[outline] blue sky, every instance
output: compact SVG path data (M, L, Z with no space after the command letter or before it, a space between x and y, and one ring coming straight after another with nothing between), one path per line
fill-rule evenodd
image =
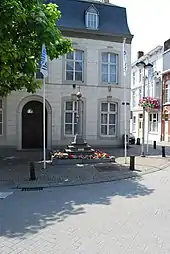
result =
M159 45L163 45L164 41L170 38L170 30L169 26L170 22L170 1L166 0L157 1L151 0L114 0L110 0L110 2L116 5L126 7L127 11L129 28L130 28L131 32L134 36L132 44L132 61L136 61L137 51L141 50L146 53L155 47Z

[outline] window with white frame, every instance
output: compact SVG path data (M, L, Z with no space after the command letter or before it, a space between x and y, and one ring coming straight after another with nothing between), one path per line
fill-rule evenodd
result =
M142 97L142 88L139 88L139 101Z
M149 131L152 132L158 132L158 113L150 113L149 116Z
M165 103L169 103L170 101L170 84L168 81L165 86Z
M85 16L86 22L86 28L91 29L96 29L94 30L98 29L99 25L99 14L97 10L97 9L92 6L86 11L86 18Z
M118 55L114 53L102 53L102 64L101 68L102 82L111 83L117 83L118 81Z
M153 97L154 95L154 86L152 81L149 86L149 96Z
M4 135L3 134L3 106L2 99L0 99L0 136Z
M101 104L101 115L100 132L101 136L116 136L117 128L117 103L108 102L104 102L102 103Z
M84 51L80 50L74 50L76 51L71 52L66 55L66 73L65 71L66 80L73 81L83 81L84 79Z
M157 67L156 65L156 61L154 61L152 62L153 68L153 72L155 72Z
M132 121L132 131L135 132L136 132L136 116L133 116Z
M140 67L139 72L139 82L142 82L142 69Z
M67 136L74 136L76 133L77 117L77 101L66 101L64 104L64 135Z
M134 86L136 82L136 72L133 72L132 76L132 80Z
M132 107L136 107L137 102L136 99L136 91L132 91Z

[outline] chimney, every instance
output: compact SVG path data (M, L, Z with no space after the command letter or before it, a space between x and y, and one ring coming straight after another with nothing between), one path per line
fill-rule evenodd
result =
M137 59L141 58L144 54L144 52L142 51L138 51L137 54Z
M168 40L164 42L164 51L168 50L169 48L170 50L170 39L168 39Z

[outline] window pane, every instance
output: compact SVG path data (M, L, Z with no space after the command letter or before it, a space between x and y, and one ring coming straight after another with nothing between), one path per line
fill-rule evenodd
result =
M114 125L109 125L109 135L115 135L116 133L116 126Z
M72 124L65 124L65 134L72 134Z
M110 73L112 74L116 74L116 65L112 65L111 63L110 68Z
M74 65L73 61L67 61L66 67L66 71L73 71L73 67Z
M108 74L102 74L102 82L108 82Z
M74 54L75 53L71 52L66 55L67 59L73 59Z
M115 63L116 65L116 54L110 54L110 61L111 63Z
M75 62L75 71L82 71L83 67L83 63L81 62Z
M110 103L110 111L115 112L116 112L116 104L112 103Z
M2 111L0 111L0 123L2 123Z
M101 123L103 124L107 124L107 114L101 114Z
M101 111L104 112L102 111L107 112L108 112L108 103L101 103Z
M156 114L153 114L153 118L156 119L157 119Z
M2 109L2 100L0 100L0 109Z
M82 61L83 59L83 51L77 50L75 52L75 60L77 60Z
M116 74L112 74L111 76L110 74L110 82L115 83L116 83Z
M150 114L150 121L152 121L152 114Z
M108 74L108 64L102 64L102 74Z
M101 125L101 135L107 135L107 125Z
M72 113L65 113L65 123L72 123Z
M156 132L157 130L157 121L154 121L153 124L153 130L151 131Z
M75 80L80 81L82 81L82 72L75 72Z
M76 112L77 108L77 102L75 100L74 105L74 109Z
M104 63L108 63L108 53L102 53L102 62Z
M4 134L2 132L2 123L0 123L0 135Z
M74 123L77 124L77 113L74 113Z
M73 80L73 72L71 71L67 71L66 74L66 80Z
M69 101L71 102L66 102L66 110L73 110L73 102Z
M77 124L74 124L74 136L76 134L77 130Z
M109 124L115 124L116 122L116 115L114 114L110 114L109 117Z

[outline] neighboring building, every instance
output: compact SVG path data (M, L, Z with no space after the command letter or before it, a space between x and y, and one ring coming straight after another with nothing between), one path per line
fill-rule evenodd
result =
M130 102L131 58L131 45L132 37L127 24L126 8L121 7L110 4L104 1L56 0L63 17L59 20L58 24L64 36L71 39L75 51L64 56L49 62L49 75L46 81L46 124L47 148L68 144L72 140L75 133L77 105L75 97L80 85L83 98L83 135L89 144L101 146L104 145L116 145L120 144L124 130L123 79L123 63L122 46L123 38L126 37L127 65L126 90L127 102ZM5 99L0 98L0 146L12 146L18 149L37 148L42 147L43 133L42 108L42 89L33 95L23 91L14 92ZM130 117L130 106L127 105L127 123L129 123Z
M143 108L138 105L140 100L143 96L144 72L144 68L140 68L136 66L136 62L144 61L147 65L147 63L151 63L154 67L146 71L145 82L145 96L150 96L155 98L159 98L161 104L162 88L161 74L163 66L163 62L162 58L163 48L162 46L158 46L146 54L141 51L138 52L138 56L136 61L132 64L131 75L132 75L131 82L131 108L132 112L131 127L131 131L135 136L135 138L142 138L142 132L143 112ZM145 142L147 141L147 137L149 142L154 141L160 141L161 137L161 107L160 110L153 110L145 113Z
M170 39L164 42L163 63L163 64L162 81L163 79L162 86L162 140L170 142Z

